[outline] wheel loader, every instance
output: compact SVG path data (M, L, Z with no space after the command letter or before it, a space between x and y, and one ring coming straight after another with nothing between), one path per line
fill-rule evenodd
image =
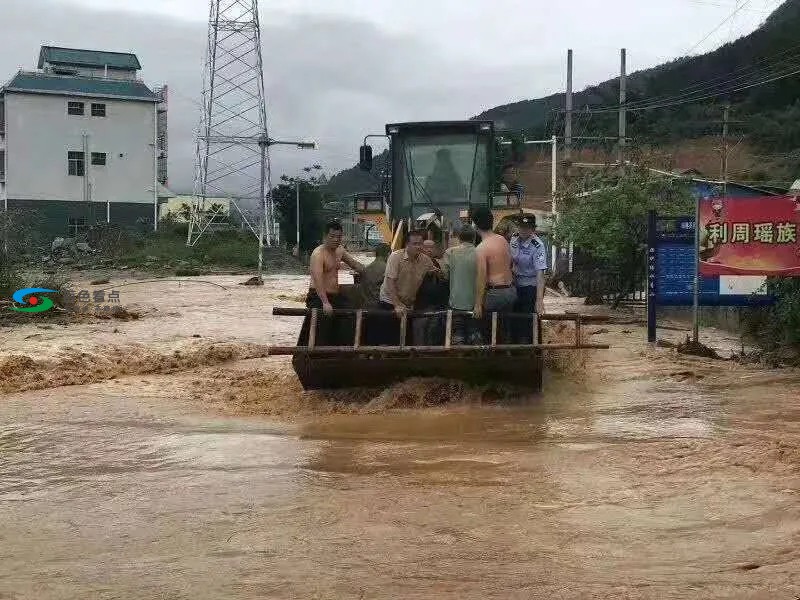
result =
M455 311L413 312L391 318L394 313L356 306L335 311L331 318L314 309L274 307L273 315L304 317L306 321L295 346L275 346L269 349L271 355L292 355L293 367L305 389L378 386L415 376L437 376L476 382L497 381L512 383L537 391L541 390L545 351L573 351L607 346L584 343L581 334L582 323L603 319L577 314L525 315L503 315L531 331L532 344L513 344L498 338L498 313L487 315L481 325L485 332L482 345L465 346L452 344L453 318L464 317ZM390 143L375 193L358 194L353 199L356 216L395 250L404 247L407 234L411 229L425 229L427 237L447 248L451 236L469 222L470 209L488 205L494 214L496 230L519 214L535 214L539 232L546 240L550 227L551 214L521 207L517 196L501 187L500 175L505 162L504 141L496 135L493 121L469 120L387 124L384 136L366 136L360 149L359 166L365 171L373 171L373 152L366 140L371 137L386 137ZM393 346L369 346L364 344L364 328L379 312L397 328L399 343ZM420 318L437 320L443 332L440 344L421 346L408 344L411 320ZM543 345L541 323L548 320L571 321L575 324L574 342ZM339 328L347 332L334 341L317 338L322 319L337 319Z

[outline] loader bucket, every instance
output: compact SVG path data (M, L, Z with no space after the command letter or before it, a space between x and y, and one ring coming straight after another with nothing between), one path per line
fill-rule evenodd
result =
M566 350L592 348L607 348L606 344L580 344L580 328L581 318L597 322L597 318L575 315L541 316L555 320L576 320L576 342L568 344L542 344L539 318L532 322L534 344L505 344L497 342L497 315L492 316L491 343L478 346L450 345L453 311L442 311L409 313L409 318L443 318L447 324L444 344L435 346L410 346L403 343L391 346L361 346L362 323L365 316L373 314L392 315L384 311L350 310L335 310L333 319L338 319L339 332L344 331L352 342L344 345L318 345L316 337L321 317L317 310L275 307L272 314L279 316L304 316L305 321L295 346L274 346L269 349L270 355L292 355L292 365L304 389L334 389L384 386L413 377L442 377L476 384L495 383L507 383L537 392L541 391L544 365L544 350ZM405 319L398 319L401 333L407 331ZM530 321L532 315L517 315Z

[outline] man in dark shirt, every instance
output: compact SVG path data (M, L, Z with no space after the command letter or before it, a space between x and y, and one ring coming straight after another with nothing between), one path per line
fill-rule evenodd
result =
M446 309L449 295L449 288L444 276L440 262L441 254L438 244L432 240L424 240L422 250L433 262L435 270L427 273L424 278L417 294L414 309L418 311L436 311ZM443 330L441 326L441 320L437 317L415 317L412 322L413 340L415 345L434 345L442 342L439 338L443 338Z
M386 268L386 262L391 250L390 245L383 243L379 243L375 248L375 259L369 264L364 269L360 274L358 286L359 294L358 292L359 306L366 309L373 309L379 307L379 300L380 288L384 279Z
M389 244L382 243L375 246L375 260L367 265L360 274L357 289L358 307L365 309L380 309L380 291L385 275L388 256L392 253ZM364 335L363 343L369 346L381 345L383 341L382 327L385 320L382 316L371 315L364 317Z

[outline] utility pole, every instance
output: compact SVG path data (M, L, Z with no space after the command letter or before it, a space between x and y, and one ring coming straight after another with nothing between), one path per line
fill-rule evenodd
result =
M187 235L187 246L194 246L206 231L210 231L214 215L209 218L203 208L208 198L218 197L231 198L238 209L235 199L247 201L252 208L258 207L260 224L257 235L259 241L258 274L262 274L264 245L271 246L276 241L275 216L271 178L270 147L278 144L294 146L301 149L315 149L314 142L273 140L268 134L260 20L257 0L209 0L208 36L203 81L203 105L196 143L196 168L193 199Z
M626 48L620 49L620 68L619 91L619 117L618 134L619 138L618 143L618 161L621 167L624 165L624 154L626 142L626 111L625 107L626 99Z
M727 196L728 168L728 132L729 118L730 104L726 103L723 110L722 134L721 147L721 178L723 187L722 192L723 197Z
M295 182L296 200L296 242L298 254L298 258L300 255L300 249L299 245L300 241L300 180L298 177Z
M573 50L568 48L567 57L567 76L565 102L565 117L564 136L565 140L564 155L565 162L571 160L572 135L572 122L573 100L572 96L573 82Z
M269 205L266 195L268 159L267 158L267 150L269 145L267 135L261 137L258 141L260 152L260 197L262 201L262 212L260 220L259 237L258 270L257 275L260 281L263 273L264 243L265 230L270 222ZM268 231L267 235L271 235Z

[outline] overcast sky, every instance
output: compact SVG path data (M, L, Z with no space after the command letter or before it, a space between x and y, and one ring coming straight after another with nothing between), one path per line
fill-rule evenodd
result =
M322 163L329 175L356 162L360 140L367 132L382 132L385 122L468 118L492 106L563 91L566 48L574 48L575 89L618 75L618 48L627 47L630 73L688 53L702 53L754 30L781 1L777 0L574 0L567 2L538 0L261 0L261 21L270 132L274 138L313 139L320 145L316 152L273 148L273 174L292 173L313 162ZM175 190L191 190L193 167L193 138L198 118L208 12L207 0L3 0L0 21L0 81L6 81L20 68L35 69L40 44L135 52L143 66L141 76L151 85L170 85L170 184ZM738 5L744 7L699 46L694 46L732 14Z

